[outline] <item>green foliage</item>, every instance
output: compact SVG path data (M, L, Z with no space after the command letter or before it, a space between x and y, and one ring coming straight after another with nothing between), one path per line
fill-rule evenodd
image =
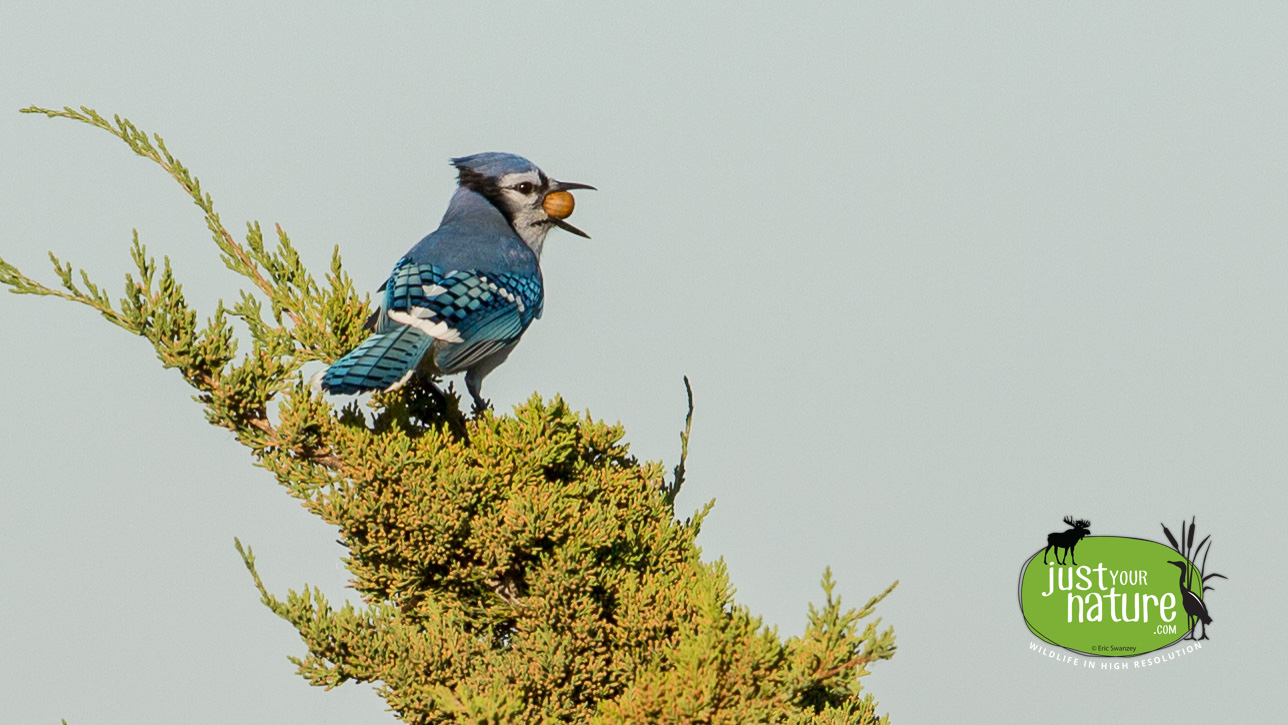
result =
M736 602L722 562L702 563L695 541L705 510L678 522L672 505L684 477L692 397L679 462L669 483L660 464L638 462L622 441L624 430L576 413L562 400L535 396L508 415L463 416L454 393L442 402L416 382L395 392L371 396L369 415L353 404L337 410L303 382L300 367L310 361L330 362L360 342L369 307L343 270L337 248L322 284L309 274L284 231L268 247L258 224L249 224L244 245L230 236L197 179L154 137L117 116L111 123L92 110L31 108L23 111L73 119L108 131L171 174L201 210L226 266L252 283L231 308L222 305L201 325L165 261L159 268L135 236L131 252L137 268L118 303L70 265L52 258L62 289L47 288L0 259L0 281L16 293L57 296L91 306L111 322L151 341L164 367L176 368L195 389L211 423L232 430L260 464L312 513L339 528L359 605L332 606L315 587L277 597L262 584L250 549L236 543L265 605L300 631L308 653L292 660L307 682L329 688L349 681L372 682L402 720L409 723L885 723L859 682L871 662L892 657L895 637L876 620L859 627L894 585L857 610L843 610L829 571L824 576L825 605L811 609L805 633L785 641ZM252 350L239 355L233 319L247 328Z

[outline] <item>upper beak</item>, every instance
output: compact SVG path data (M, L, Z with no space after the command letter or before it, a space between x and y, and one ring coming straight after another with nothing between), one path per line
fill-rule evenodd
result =
M577 189L597 190L596 187L586 184L574 182L564 182L555 180L551 180L552 184L552 190L558 191L561 190L565 191Z
M575 182L564 182L551 179L551 191L568 191L576 189L597 190L596 187L586 184ZM560 228L588 239L591 237L583 231L572 225L563 219L551 217L550 221Z

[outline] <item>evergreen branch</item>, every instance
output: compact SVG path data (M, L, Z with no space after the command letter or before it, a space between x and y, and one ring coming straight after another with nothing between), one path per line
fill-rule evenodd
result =
M261 596L261 602L281 617L289 619L282 602L269 592L265 586L255 566L255 558L250 547L244 547L239 538L234 537L235 548L253 579L254 584Z
M160 136L153 133L151 138L127 119L114 115L114 123L108 121L93 109L82 106L79 111L65 106L61 111L33 106L21 109L22 113L43 114L51 118L65 118L81 122L104 130L126 143L135 153L156 163L183 188L205 215L207 225L215 242L224 254L224 262L231 270L248 278L270 299L276 297L277 289L262 275L257 259L236 241L223 225L214 207L211 195L203 192L199 180L171 154ZM295 314L287 312L293 319Z
M26 276L17 268L0 258L0 284L9 287L11 293L44 296L53 296L86 305L94 309L111 322L135 334L139 334L139 328L114 308L101 289L91 282L84 271L79 272L88 292L82 291L74 284L71 264L63 265L57 257L51 252L49 256L65 291L56 290Z
M255 567L255 558L253 554L253 550L249 547L244 547L239 538L234 536L234 544L236 550L253 579L256 588L264 599L266 604L273 598L264 585Z
M686 390L688 410L686 415L685 428L680 434L681 442L681 454L673 473L673 482L665 489L664 498L668 506L674 507L674 502L685 480L686 465L688 449L694 406L692 388L687 375L683 377Z
M864 654L858 655L845 662L825 670L816 671L809 676L815 683L822 683L840 674L863 666L871 662L876 659L872 654L865 652Z
M16 293L55 296L88 305L119 326L150 340L164 366L178 368L206 405L210 422L233 431L258 457L279 446L288 447L296 456L337 471L341 460L328 451L285 444L267 415L267 404L304 360L320 357L314 353L298 358L296 340L282 325L284 316L297 328L304 322L295 310L308 309L308 301L317 299L320 291L280 226L276 251L266 251L258 224L249 224L246 248L236 242L221 222L210 195L202 191L199 180L171 154L159 134L150 136L117 115L112 123L91 108L52 110L32 106L21 111L83 122L111 133L140 155L156 163L181 185L206 217L207 224L228 268L248 278L269 299L275 324L265 323L260 302L243 291L242 300L229 311L221 302L214 317L199 329L195 313L188 306L166 258L160 271L140 243L135 230L131 252L139 276L126 275L126 294L118 310L83 270L79 274L84 290L76 283L72 266L49 254L64 291L52 289L23 275L18 269L0 259L0 282ZM242 319L249 328L256 350L240 364L229 369L237 344L224 319L227 311ZM333 260L333 276L341 287L324 305L365 308L365 301L354 301L351 284L339 269L338 253ZM314 308L324 325L313 324L312 347L328 339L323 313Z
M900 583L897 579L881 593L870 598L866 604L856 613L856 618L861 619L870 616L874 611L877 604L883 600L895 590Z
M867 674L866 665L872 662L891 658L895 650L893 630L889 628L878 634L879 619L867 624L862 633L858 633L858 623L872 614L876 605L892 592L899 583L895 581L883 592L873 597L859 610L842 610L841 597L834 595L835 583L830 568L825 569L822 581L825 598L822 608L809 605L809 621L803 636L789 641L788 646L795 664L791 687L798 703L818 711L825 706L841 704L858 691L858 678Z

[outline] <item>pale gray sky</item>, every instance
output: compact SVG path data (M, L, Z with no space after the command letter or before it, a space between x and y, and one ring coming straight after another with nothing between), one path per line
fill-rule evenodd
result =
M897 723L1268 722L1283 670L1277 619L1285 596L1288 267L1288 4L861 3L408 4L401 10L320 3L106 4L0 4L0 255L47 280L50 248L119 290L132 227L157 255L170 255L191 299L207 312L238 283L219 263L197 211L167 177L100 131L16 113L24 105L88 105L157 131L200 177L232 229L248 218L283 225L309 260L320 265L338 243L358 284L374 290L399 255L437 223L454 183L448 157L485 150L520 152L557 177L590 183L574 219L594 240L553 234L544 259L547 308L509 361L488 379L488 393L502 410L538 390L624 424L637 454L674 463L684 408L681 375L690 375L698 402L683 510L718 500L700 539L707 557L724 557L742 600L787 635L801 631L822 570L831 564L843 596L856 606L896 578L903 583L879 610L899 635L900 651L866 682ZM303 651L295 632L261 605L231 542L235 535L254 547L271 590L315 584L335 598L346 593L334 532L311 518L223 432L207 425L176 372L161 370L147 345L70 303L0 296L0 720L18 723L392 723L371 688L348 685L330 693L307 687L284 658ZM1134 673L1081 672L1034 657L1014 596L1020 565L1068 513L1091 519L1093 533L1149 537L1192 513L1215 544L1209 566L1229 576L1210 597L1212 639L1196 657Z

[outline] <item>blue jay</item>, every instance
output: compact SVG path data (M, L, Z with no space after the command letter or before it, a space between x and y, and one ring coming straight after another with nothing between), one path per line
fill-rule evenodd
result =
M542 314L543 286L539 261L546 235L553 225L584 237L589 236L564 220L573 210L572 189L595 189L587 184L555 181L525 158L512 154L489 152L451 159L459 173L457 189L439 226L402 256L381 289L384 298L366 325L374 334L312 379L323 390L339 394L395 390L418 373L444 375L462 372L476 412L490 405L481 395L482 379L505 360L531 322Z

